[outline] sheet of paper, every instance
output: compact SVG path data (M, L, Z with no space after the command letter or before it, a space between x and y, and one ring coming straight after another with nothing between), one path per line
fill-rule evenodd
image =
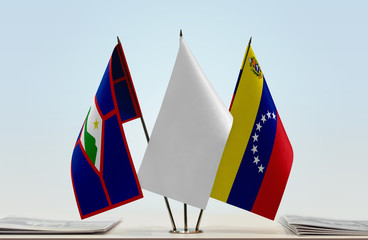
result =
M47 234L52 233L62 233L66 234L73 233L99 233L106 232L120 222L120 220L110 220L88 221L75 221L55 220L39 219L33 218L11 217L7 217L0 220L0 233L36 233L38 234L43 233Z
M292 215L284 216L279 220L282 225L294 233L298 235L359 235L363 236L368 235L368 221L346 220L341 220L321 218L300 216Z

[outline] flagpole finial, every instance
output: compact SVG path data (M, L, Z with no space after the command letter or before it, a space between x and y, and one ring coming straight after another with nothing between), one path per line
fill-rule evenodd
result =
M119 44L121 44L119 37L117 36L118 45Z
M181 28L180 31L180 37L183 37L182 30Z

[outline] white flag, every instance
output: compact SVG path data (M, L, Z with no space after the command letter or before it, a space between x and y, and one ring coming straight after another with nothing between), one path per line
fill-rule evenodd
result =
M232 124L232 116L215 91L205 75L181 36L179 51L166 93L138 174L142 188L199 208L205 209L210 195L219 164Z

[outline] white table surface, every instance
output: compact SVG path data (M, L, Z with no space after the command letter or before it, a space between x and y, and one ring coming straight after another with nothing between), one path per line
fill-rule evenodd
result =
M63 235L55 234L51 235L25 234L0 234L0 239L148 239L152 238L159 239L181 238L200 239L292 239L368 239L368 236L302 236L304 237L297 236L284 228L276 221L272 221L250 214L208 214L204 213L201 224L201 229L204 233L194 234L175 234L169 233L171 226L167 213L163 214L151 214L146 216L143 214L131 214L122 217L121 222L108 232L101 234L75 234ZM196 222L196 215L188 218L188 227L194 227ZM183 228L183 223L182 216L176 216L176 223L178 228Z

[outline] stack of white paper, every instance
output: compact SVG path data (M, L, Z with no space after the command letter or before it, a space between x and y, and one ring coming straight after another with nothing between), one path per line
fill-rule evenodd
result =
M309 217L298 216L292 215L288 215L280 218L279 220L282 225L294 233L298 235L353 235L357 236L368 235L368 221L360 221L338 220L321 218Z
M0 234L19 233L23 233L28 234L32 233L37 234L60 234L83 233L97 233L106 232L118 223L119 223L119 220L112 220L90 221L70 221L52 220L29 218L11 217L7 217L0 220Z

